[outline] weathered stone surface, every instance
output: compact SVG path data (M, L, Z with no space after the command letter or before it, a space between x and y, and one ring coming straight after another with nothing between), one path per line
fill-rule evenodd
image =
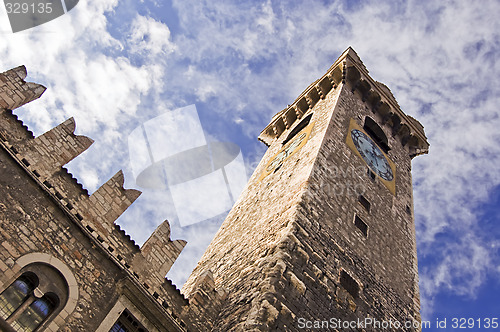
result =
M62 166L88 148L92 142L88 137L74 135L75 123L71 118L55 128L36 138L10 110L39 97L44 90L42 86L22 81L27 74L23 66L0 74L0 268L0 293L29 268L31 272L37 265L50 266L62 275L66 284L61 283L59 288L68 295L37 331L108 331L125 308L149 331L182 331L199 329L195 324L201 324L202 320L191 322L185 321L188 303L175 286L164 276L185 245L183 240L170 241L168 221L164 222L141 250L114 222L137 198L141 192L123 189L123 173L119 172L91 196L78 183ZM136 268L132 266L137 256L147 263Z
M312 130L306 143L285 158L281 165L270 172L266 169L279 152L288 147L282 143L301 120L291 116L286 109L276 115L261 135L261 139L269 145L269 149L256 169L248 184L182 290L189 297L197 291L196 277L209 270L213 273L216 288L220 287L230 290L214 326L222 331L296 331L300 330L299 319L311 321L328 321L333 318L348 322L373 317L380 321L396 320L402 323L408 320L419 320L418 287L415 236L413 217L407 210L412 205L411 161L417 150L425 154L426 142L420 142L417 147L402 143L402 136L393 133L395 119L384 123L384 115L372 110L381 100L392 107L391 112L402 122L412 122L401 112L388 88L383 89L369 77L362 63L352 50L348 50L319 82L319 88L314 83L304 93L309 109L304 111L301 97L290 109L302 109L302 120L312 113L310 123ZM368 168L362 160L346 143L350 123L353 118L362 128L365 117L372 117L387 135L391 149L387 155L396 165L396 192L394 196L377 176L374 181L367 173ZM366 237L355 225L354 216L359 215L368 228ZM370 212L358 201L360 193L370 202ZM374 91L367 88L366 82L372 82ZM425 138L423 131L412 135ZM374 99L375 94L384 98Z
M258 138L270 147L246 187L184 287L188 301L165 275L186 244L183 240L171 240L168 221L163 222L140 249L114 222L139 196L141 192L123 188L123 175L120 171L90 196L63 166L90 146L92 139L74 135L75 123L70 119L36 139L11 110L40 96L45 88L25 81L26 69L20 66L0 75L0 272L0 293L23 273L41 264L59 271L65 281L58 284L68 295L39 330L56 331L108 331L125 310L147 331L299 331L304 320L320 324L342 321L349 322L371 318L381 321L419 321L419 296L415 236L412 209L411 158L427 152L428 146L422 125L402 112L389 89L369 77L366 68L352 49L348 49L322 77L308 87L294 103L274 116ZM367 118L371 118L386 140L390 150L386 155L395 165L395 181L390 185L372 172L349 141L349 130L354 123L361 129ZM358 327L339 327L332 330L359 331ZM7 329L6 322L0 318L0 327ZM365 331L381 330L367 325Z

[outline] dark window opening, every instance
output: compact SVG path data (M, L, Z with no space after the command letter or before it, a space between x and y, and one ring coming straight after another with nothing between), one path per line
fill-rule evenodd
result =
M385 153L386 153L390 150L387 137L380 126L371 118L366 116L364 126L363 128L366 132Z
M359 286L357 282L346 272L342 270L340 276L340 283L343 288L354 298L357 298L359 295Z
M109 332L147 332L147 331L132 315L128 310L124 310L122 314L120 316L117 321L110 330Z
M42 292L52 286L63 283L62 281L54 280L53 276L58 274L50 268L42 266L31 266L36 270L36 273L29 271L24 273L19 277L6 289L0 295L0 318L3 324L9 326L16 331L34 331L39 329L41 325L45 323L51 314L59 307L60 299L53 291Z
M12 327L18 331L34 331L37 327L41 325L46 318L52 313L59 303L59 299L56 295L52 293L47 293L42 298L36 299L28 306L12 324Z
M4 319L8 319L30 296L38 285L38 278L33 274L29 273L25 273L13 282L0 296L0 316Z
M298 125L294 127L287 137L283 142L282 145L284 145L288 142L297 134L302 130L309 124L312 117L312 113L311 113L303 119L301 121Z
M360 217L356 215L355 218L354 222L356 227L363 233L366 238L367 236L368 226Z
M371 203L362 195L361 194L358 198L359 203L368 211L366 212L370 212Z
M411 207L408 205L407 204L406 209L407 214L412 215Z

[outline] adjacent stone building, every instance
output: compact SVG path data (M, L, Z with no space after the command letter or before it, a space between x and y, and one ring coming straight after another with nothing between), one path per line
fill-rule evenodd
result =
M183 240L171 241L168 221L163 222L140 249L114 222L141 193L123 188L123 174L119 172L90 196L63 166L90 146L92 139L74 135L75 124L72 118L36 138L11 111L39 97L46 88L24 81L27 72L22 66L0 74L0 330L7 331L287 331L311 330L378 331L377 324L392 324L387 330L418 330L419 312L418 276L412 199L411 158L427 152L428 144L421 124L402 112L389 89L372 78L355 52L349 47L322 77L313 83L289 106L275 115L259 137L269 148L247 185L181 292L165 276L185 245Z
M163 222L140 249L114 222L141 193L135 190L124 190L121 171L91 195L62 166L87 149L94 142L87 137L74 135L75 123L70 119L42 135L36 138L11 111L16 108L39 97L46 90L43 86L25 82L26 71L24 67L19 67L0 74L0 293L0 326L6 331L187 331L187 325L179 316L188 301L170 281L164 278L169 269L185 245L182 240L170 241L168 222Z

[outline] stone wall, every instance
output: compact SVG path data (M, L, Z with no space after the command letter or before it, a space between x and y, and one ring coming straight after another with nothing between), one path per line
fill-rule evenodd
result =
M216 288L228 289L228 296L218 322L219 330L267 330L280 327L292 329L295 324L291 318L292 309L277 305L276 296L283 290L287 296L292 294L289 287L300 287L301 282L293 274L289 267L291 258L288 250L290 238L294 238L293 232L296 227L297 208L306 191L309 177L313 167L313 162L318 152L329 121L329 114L314 112L311 122L314 126L308 141L300 150L284 162L277 171L260 180L261 175L270 160L281 148L281 141L273 143L250 179L247 187L243 192L184 287L183 291L188 297L193 290L192 277L210 270L213 272ZM341 89L332 91L327 97L328 101L334 105ZM278 287L281 283L286 283L285 287ZM283 314L289 318L280 318ZM287 136L283 135L282 140Z
M188 302L165 276L186 243L181 240L171 241L168 221L163 222L141 249L114 221L139 197L140 192L123 188L123 175L120 171L90 196L78 182L63 166L88 148L94 142L87 137L74 135L75 121L70 119L36 138L11 110L40 97L45 87L25 81L26 71L23 66L0 74L0 276L0 292L10 285L26 267L42 264L51 266L64 275L70 296L43 326L49 331L96 331L101 326L114 323L118 317L110 314L112 308L117 308L117 303L128 303L136 309L133 313L143 318L142 324L150 331L184 331L193 326L190 322L182 321L188 311Z
M319 324L372 319L382 322L411 322L420 320L415 233L412 210L411 158L428 150L423 127L414 119L403 114L388 88L370 78L366 69L352 49L348 49L321 78L309 86L294 103L277 114L259 137L269 148L243 192L183 288L182 294L165 276L186 243L181 240L171 241L168 220L162 223L141 248L114 222L140 195L139 191L123 188L123 175L120 170L91 196L63 166L87 149L93 141L87 137L75 135L75 123L72 118L36 138L11 110L42 96L45 87L25 81L25 67L18 67L0 75L0 292L33 264L44 264L60 272L67 284L67 299L43 326L49 331L90 331L107 332L125 308L149 331L298 331L315 321ZM346 142L350 122L355 121L361 128L368 115L380 126L389 140L389 157L396 166L396 190L393 194L379 177L371 176L366 165ZM310 121L305 127L306 138L292 150L285 140L310 115ZM360 327L342 327L337 330L360 331ZM381 329L367 326L365 331L377 331ZM282 161L269 168L271 160L278 160ZM359 203L360 194L366 202Z
M372 84L385 98L383 104L360 80L359 72L368 74L357 56L348 57L349 50L342 61L337 60L335 67L309 87L292 106L277 114L262 135L269 148L246 187L182 290L190 299L199 287L195 282L202 274L213 273L214 288L227 290L227 297L214 324L218 331L299 331L304 321L329 321L335 319L354 321L371 317L381 322L397 321L402 324L419 320L419 297L414 224L412 212L411 158L415 156L415 151L424 151L425 144L419 142L416 136L424 134L400 130L395 114L407 122L404 114L398 109L389 114L394 117L394 122L376 112L386 112L389 104L398 106L389 90L378 84ZM367 166L345 143L351 118L362 127L366 116L372 117L386 131L391 149L389 156L396 165L396 194L392 194L379 178L371 179ZM295 126L310 114L313 128L306 144L285 159L281 165L269 173L265 170L271 160L286 147L282 143ZM353 223L356 214L368 225L367 237ZM369 212L357 201L361 193L371 204ZM339 192L339 185L349 182L353 183ZM406 144L410 139L401 137L408 136L417 147ZM342 75L342 81L337 83L339 68ZM338 330L358 331L357 327ZM366 331L378 331L367 326ZM290 115L290 110L296 111L296 115Z

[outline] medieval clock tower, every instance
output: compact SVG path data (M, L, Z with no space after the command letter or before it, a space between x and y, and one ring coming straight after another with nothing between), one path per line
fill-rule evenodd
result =
M403 113L389 89L381 83L374 81L353 49L348 48L322 77L313 83L289 106L275 115L259 137L269 148L240 197L182 290L191 299L201 299L199 295L209 279L212 289L219 294L218 301L202 303L213 318L211 329L221 331L296 331L305 329L328 328L346 331L413 330L420 319L417 260L412 198L411 159L426 152L429 146L422 125L415 119ZM206 293L206 299L217 298Z

